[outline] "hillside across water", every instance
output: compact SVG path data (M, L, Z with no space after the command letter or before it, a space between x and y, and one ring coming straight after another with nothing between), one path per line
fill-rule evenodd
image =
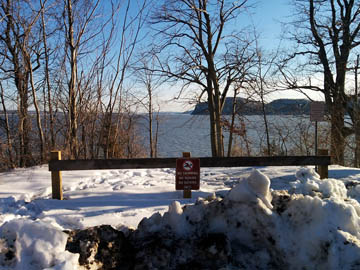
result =
M310 105L311 101L304 99L277 99L265 104L265 110L267 114L276 115L302 115L310 113ZM258 101L254 101L238 97L236 100L236 112L246 115L257 115L262 114L262 104ZM205 115L209 113L208 108L207 102L199 102L195 107L192 113L194 115ZM224 107L223 111L223 115L228 115L232 114L233 106L233 98L230 97L226 98Z

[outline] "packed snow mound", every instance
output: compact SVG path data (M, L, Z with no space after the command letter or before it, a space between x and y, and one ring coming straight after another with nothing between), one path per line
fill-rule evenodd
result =
M50 225L40 221L33 221L25 219L19 219L7 222L0 227L0 269L27 270L36 270L40 269L53 270L74 270L74 265L77 265L79 255L71 253L65 250L68 235L62 232Z
M306 167L298 170L295 175L297 179L295 182L290 183L293 189L290 191L295 193L314 196L317 195L323 198L328 198L333 197L331 198L345 199L349 196L348 191L344 183L335 179L320 179L319 175L311 168L306 168Z
M271 204L272 197L270 191L270 179L264 174L257 170L253 170L249 177L241 180L239 184L234 187L230 192L227 199L238 202L256 202L259 198L268 208L272 209L273 208Z
M360 221L357 209L359 205L358 201L346 199L344 187L334 179L322 180L311 170L304 168L296 172L297 180L291 194L287 191L272 191L269 187L270 179L255 169L247 179L242 180L223 198L212 196L206 199L199 199L195 204L182 207L179 202L174 201L164 215L157 213L148 218L143 219L136 230L124 234L108 228L93 228L83 231L72 232L68 244L68 249L73 252L80 252L80 261L95 265L101 265L102 269L114 269L120 265L125 269L297 269L360 269ZM106 258L101 254L113 254L125 254L120 261L112 260L111 268L106 266ZM113 240L107 245L102 244L107 239L123 239L117 242ZM85 243L87 248L85 254L79 247L84 247ZM299 190L305 191L306 194L299 194ZM117 234L122 236L113 238Z

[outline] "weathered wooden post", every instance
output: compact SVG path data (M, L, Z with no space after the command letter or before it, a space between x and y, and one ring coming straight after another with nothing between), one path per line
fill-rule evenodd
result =
M192 198L192 193L191 189L184 189L183 192L183 198ZM191 153L189 152L183 152L182 154L183 158L189 158L191 157Z
M318 172L320 176L320 179L323 179L328 178L328 165L319 165L318 168ZM327 156L328 154L328 150L326 149L318 149L318 155L321 156Z
M52 187L52 198L54 199L63 200L62 183L62 178L61 171L51 171ZM50 159L53 160L61 160L61 151L51 151Z

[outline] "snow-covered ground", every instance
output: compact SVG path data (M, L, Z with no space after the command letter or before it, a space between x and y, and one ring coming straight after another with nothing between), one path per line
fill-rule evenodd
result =
M166 225L172 227L179 236L194 233L193 224L198 224L207 211L212 211L202 199L223 200L228 209L227 213L213 213L214 219L209 224L207 230L225 233L230 237L238 238L244 243L254 240L235 229L229 219L247 219L249 228L264 231L277 243L274 249L286 256L292 256L292 269L296 269L296 265L304 266L308 269L360 269L360 184L360 169L331 166L329 170L329 179L320 180L311 168L289 167L234 168L202 168L200 191L192 191L192 199L182 199L182 191L175 191L175 169L152 169L85 171L63 172L64 201L51 200L51 184L50 173L46 165L27 169L19 169L0 174L0 270L35 270L41 269L54 270L72 270L77 269L79 255L64 251L68 235L63 230L85 229L89 227L107 224L119 229L130 227L136 228L143 218L149 218L142 224L150 231L159 230ZM287 190L292 197L285 209L280 209L275 190ZM266 262L270 255L265 252L256 253L256 260ZM181 208L184 204L190 204L194 207ZM160 213L163 219L159 222L159 215L151 216L156 213ZM266 226L260 229L255 226Z

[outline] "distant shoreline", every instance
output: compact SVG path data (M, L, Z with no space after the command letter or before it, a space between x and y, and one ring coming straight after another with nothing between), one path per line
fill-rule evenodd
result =
M310 115L310 105L311 101L306 99L277 99L265 104L265 111L267 115ZM245 115L263 115L262 103L258 101L249 100L242 98L236 98L235 110L238 114ZM196 105L194 110L190 113L193 115L209 115L207 102L201 102ZM233 111L233 98L229 97L225 101L224 107L221 115L231 115Z

